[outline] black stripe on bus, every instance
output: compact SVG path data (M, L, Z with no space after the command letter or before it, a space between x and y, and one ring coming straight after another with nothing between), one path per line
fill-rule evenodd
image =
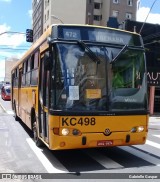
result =
M147 115L150 113L146 110L130 111L123 111L109 112L105 111L107 112L103 111L64 111L54 110L50 109L49 112L51 115L64 116L119 116L134 115Z

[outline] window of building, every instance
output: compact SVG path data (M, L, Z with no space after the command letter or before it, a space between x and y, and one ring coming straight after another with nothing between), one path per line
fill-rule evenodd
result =
M130 13L126 13L126 17L127 19L131 19L132 18L132 14Z
M94 20L97 21L101 21L102 19L102 15L94 15Z
M127 0L127 4L128 6L132 6L133 4L133 0Z
M49 9L47 12L47 21L49 18Z
M137 10L139 10L140 6L140 1L138 1L137 6Z
M45 0L45 7L46 9L49 4L49 0Z
M119 11L115 10L113 10L113 17L118 17Z
M101 3L94 3L94 8L97 9L101 9Z
M118 4L119 2L119 0L113 0L114 5L115 4Z

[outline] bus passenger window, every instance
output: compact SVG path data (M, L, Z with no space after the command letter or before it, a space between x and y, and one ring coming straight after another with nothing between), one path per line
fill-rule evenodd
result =
M31 85L37 85L38 83L38 58L39 52L36 52L36 53L32 55L31 60Z
M30 65L31 67L30 63L30 59L29 58L26 62L26 85L29 86L30 84L30 74L31 76L30 71Z

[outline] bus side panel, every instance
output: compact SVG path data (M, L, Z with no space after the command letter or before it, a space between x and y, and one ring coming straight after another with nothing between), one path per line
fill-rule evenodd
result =
M38 106L36 102L38 100L37 95L38 95L37 92L37 88L33 87L25 87L21 89L21 103L19 107L20 111L20 117L25 124L31 129L32 129L31 116L31 109L34 108L35 108L36 111L36 105L38 109Z
M32 129L31 116L31 109L34 108L36 112L36 105L38 109L38 103L35 102L38 101L36 98L38 94L37 93L37 87L29 87L26 92L26 106L27 104L26 113L26 125L31 129Z

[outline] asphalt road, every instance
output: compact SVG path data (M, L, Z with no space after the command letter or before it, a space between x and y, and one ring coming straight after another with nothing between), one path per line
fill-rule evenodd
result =
M105 180L107 178L112 178L108 181L118 181L136 181L140 179L142 181L147 179L151 182L150 178L159 178L160 181L160 117L150 117L148 138L146 144L142 145L126 147L119 147L96 149L66 150L68 151L51 151L45 147L40 149L36 147L32 139L32 134L29 129L20 122L15 121L13 114L11 110L11 106L9 101L0 100L3 110L0 106L0 178L4 177L9 178L11 174L15 174L14 178L19 178L19 181L26 181L20 178L32 178L34 176L24 176L31 174L37 174L37 178L69 178L69 180L76 179L80 179L77 181L88 181L90 178L93 181ZM21 176L16 177L16 174L20 174ZM33 179L35 181L39 181L39 179ZM9 176L5 176L6 172Z

